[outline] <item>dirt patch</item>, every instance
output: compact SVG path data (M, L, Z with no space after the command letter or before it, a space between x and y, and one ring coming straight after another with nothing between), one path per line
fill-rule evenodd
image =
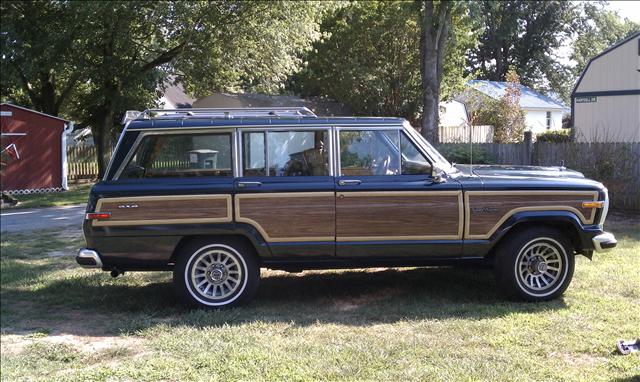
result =
M387 301L397 296L401 293L401 290L397 288L382 288L370 293L364 294L351 298L341 299L334 302L334 309L340 311L352 311L375 302L383 300Z
M13 326L3 327L1 340L3 353L16 355L21 353L31 344L36 342L68 345L88 354L108 352L115 349L127 349L128 354L137 354L143 351L140 338L133 336L121 336L109 333L107 329L113 326L119 321L119 317L84 312L60 308L56 308L56 319L42 318L31 318L22 320ZM32 303L22 301L13 305L13 310L18 309L25 313L24 316L37 317L36 311Z
M10 355L19 355L25 352L31 344L38 343L67 345L81 352L89 355L99 353L108 353L117 350L125 349L128 356L143 354L144 350L141 338L129 336L82 336L70 334L62 334L40 335L33 336L29 335L6 334L2 336L1 345L3 354Z

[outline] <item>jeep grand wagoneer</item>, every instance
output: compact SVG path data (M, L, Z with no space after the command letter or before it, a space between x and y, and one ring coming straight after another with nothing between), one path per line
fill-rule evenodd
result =
M310 269L450 265L465 263L493 264L500 288L509 296L534 301L552 299L562 294L572 279L575 254L588 255L616 246L616 238L602 230L608 207L607 190L600 183L584 178L580 173L560 168L451 165L402 118L320 118L304 108L252 109L190 109L145 111L126 124L103 180L91 189L84 226L87 247L80 250L76 259L81 266L99 268L116 276L124 271L172 270L177 295L189 305L204 307L234 306L247 301L257 292L261 267L291 271Z

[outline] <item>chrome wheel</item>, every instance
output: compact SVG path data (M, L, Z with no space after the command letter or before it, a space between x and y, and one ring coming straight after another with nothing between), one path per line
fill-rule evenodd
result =
M186 270L190 273L190 279L193 290L200 296L210 301L214 301L225 300L238 291L243 285L245 278L243 274L243 269L241 261L234 251L229 250L223 246L212 246L203 248L193 256Z
M527 243L519 253L515 263L516 280L527 293L538 296L543 296L553 293L562 283L566 274L565 268L567 256L562 246L556 241L550 238L538 238Z

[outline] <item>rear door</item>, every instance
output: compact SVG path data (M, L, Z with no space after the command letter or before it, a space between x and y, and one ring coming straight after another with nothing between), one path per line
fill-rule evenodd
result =
M238 137L241 150L239 175L235 184L235 221L240 224L247 224L265 239L274 255L278 257L303 256L335 256L335 189L331 157L332 153L332 133L330 128L292 128L252 128L240 129Z
M460 255L462 244L463 209L461 188L458 182L439 182L432 178L431 164L419 147L399 126L386 128L338 127L336 143L338 152L336 186L336 255L342 257L386 257L391 256L414 257L455 257Z

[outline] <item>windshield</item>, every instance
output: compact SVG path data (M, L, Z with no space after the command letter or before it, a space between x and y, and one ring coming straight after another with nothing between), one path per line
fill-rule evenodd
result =
M449 161L443 156L423 137L410 125L406 123L405 130L426 150L428 155L435 163L439 168L445 171L455 171L455 169Z

